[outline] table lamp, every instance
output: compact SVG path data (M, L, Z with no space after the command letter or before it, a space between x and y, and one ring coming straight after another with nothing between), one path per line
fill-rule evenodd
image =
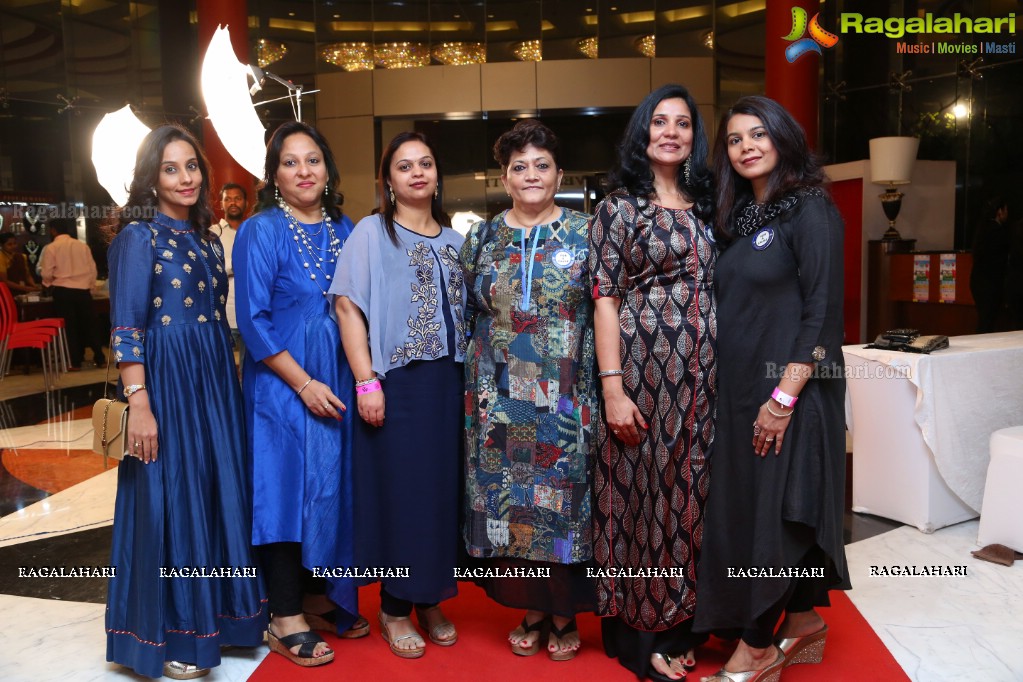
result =
M898 240L902 237L895 228L896 220L901 208L901 202L904 195L895 186L909 184L919 145L919 138L911 137L882 137L869 140L871 172L871 180L873 184L887 186L887 190L879 196L885 214L889 221L889 227L881 239L886 240Z

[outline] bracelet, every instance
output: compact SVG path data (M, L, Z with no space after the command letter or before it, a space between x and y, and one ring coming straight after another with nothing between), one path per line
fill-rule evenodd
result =
M379 379L374 379L367 382L356 385L356 389L357 395L362 395L370 393L377 392L382 390L382 386Z
M617 369L615 370L604 370L598 372L598 377L601 378L613 376L623 376L625 372L621 369Z
M136 392L146 390L147 387L143 384L134 384L125 387L123 393L126 399L136 393Z
M798 400L798 397L790 395L784 392L777 386L772 393L771 397L784 407L789 408L793 408Z
M379 379L375 377L370 379L355 382L355 387L363 386L371 384Z
M774 411L771 407L769 400L766 405L768 412L772 415L779 418L786 418L791 416L794 410L795 409L791 410L787 413L779 413Z
M305 389L313 380L312 376L296 391L296 395L300 395Z

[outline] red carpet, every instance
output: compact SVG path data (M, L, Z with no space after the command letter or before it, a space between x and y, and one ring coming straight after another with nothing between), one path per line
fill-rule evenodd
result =
M299 679L305 682L348 680L452 682L490 680L502 681L559 682L582 680L589 682L627 682L636 678L602 652L598 619L592 615L579 616L578 622L584 649L570 662L551 662L544 649L532 658L512 655L505 637L521 618L523 613L494 604L479 587L461 582L459 597L444 603L444 611L459 629L459 643L447 649L428 643L425 657L406 661L392 654L379 632L376 616L379 605L378 586L369 586L360 590L361 612L371 621L372 633L360 640L341 640L328 634L324 636L337 653L334 662L321 667L301 669L278 654L269 654L249 680L264 682ZM785 669L783 682L862 682L863 678L893 681L909 679L861 615L843 593L832 592L833 607L822 611L830 627L824 663L817 665L798 665ZM729 656L731 644L714 639L697 651L698 667L687 679L696 681L717 671Z

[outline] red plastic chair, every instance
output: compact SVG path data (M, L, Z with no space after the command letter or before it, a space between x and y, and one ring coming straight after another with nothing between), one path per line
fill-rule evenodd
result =
M41 356L45 387L49 388L55 386L61 370L66 370L69 356L67 351L65 326L63 318L51 318L24 323L16 321L16 305L8 287L5 283L0 283L0 382L4 379L9 369L12 352L20 348L39 349Z

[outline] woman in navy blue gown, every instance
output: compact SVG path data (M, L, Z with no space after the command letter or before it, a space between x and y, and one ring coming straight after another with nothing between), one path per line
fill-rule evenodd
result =
M330 629L349 639L369 634L368 622L358 618L356 585L352 580L321 577L352 566L351 419L344 415L353 390L353 378L343 352L327 292L341 248L351 230L351 222L340 213L339 173L326 140L313 128L300 122L288 122L276 129L268 144L262 202L271 206L243 223L234 246L237 321L246 346L243 375L249 451L253 462L254 497L253 544L257 545L270 603L271 621L268 632L269 648L301 666L317 666L333 661L334 653L313 630Z
M130 405L126 440L128 452L119 467L113 534L112 564L117 574L109 583L106 618L107 658L148 677L196 678L220 663L221 646L257 646L268 615L250 546L251 500L244 449L242 404L224 309L227 284L220 241L210 233L209 167L195 139L184 129L167 124L150 133L139 148L130 195L109 251L112 334L112 350L120 371L120 389ZM142 215L147 218L133 223L128 217Z

